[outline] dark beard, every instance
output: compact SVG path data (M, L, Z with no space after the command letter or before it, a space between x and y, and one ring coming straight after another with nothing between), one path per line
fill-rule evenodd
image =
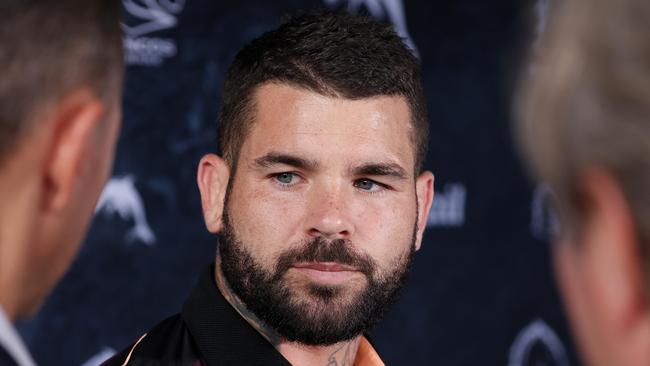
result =
M413 233L411 247L395 262L393 272L386 274L378 274L374 260L368 256L359 254L352 250L350 243L344 240L328 241L321 237L317 237L305 243L298 248L286 251L279 258L272 274L267 271L255 261L244 245L236 236L227 213L224 211L224 227L220 235L219 246L223 273L232 290L248 308L262 321L274 329L287 341L311 345L328 345L349 340L367 331L380 321L388 310L398 299L400 290L403 286L408 276L414 253L415 229ZM366 288L346 299L342 294L346 289L340 286L319 285L314 283L308 284L307 291L311 297L306 299L304 294L300 297L285 280L284 275L297 262L336 262L354 267L365 276Z

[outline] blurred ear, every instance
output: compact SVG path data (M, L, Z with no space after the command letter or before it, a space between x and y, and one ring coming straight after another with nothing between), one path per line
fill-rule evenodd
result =
M225 197L228 185L229 177L229 169L225 161L218 156L213 154L206 154L200 161L197 174L197 180L201 196L201 200L205 223L208 230L212 233L219 233L224 225L222 221Z
M428 221L428 217L433 200L434 194L434 177L432 173L428 171L424 171L416 180L416 191L418 206L418 217L416 239L416 250L420 250L423 234Z
M49 146L44 168L44 183L45 187L42 204L43 209L50 211L58 211L67 206L78 182L82 161L86 157L88 149L92 147L92 133L97 127L104 114L105 106L90 90L81 89L73 92L64 97L58 104L53 107L47 115L52 127L52 132L49 139Z
M650 344L650 312L637 230L630 208L618 182L606 171L599 169L593 169L584 174L580 182L584 198L584 222L580 232L580 260L584 271L582 279L595 311L595 316L599 318L612 338L628 345L635 344L645 344L644 349L648 351Z

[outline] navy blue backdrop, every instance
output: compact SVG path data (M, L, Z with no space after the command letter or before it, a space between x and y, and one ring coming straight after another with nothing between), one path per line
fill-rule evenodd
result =
M546 207L548 193L544 185L535 185L525 179L513 149L509 131L512 87L524 39L543 28L547 0L534 2L462 0L426 1L376 0L246 1L178 0L124 0L125 55L127 64L123 127L120 136L114 172L101 197L91 231L75 263L35 319L19 326L40 365L94 365L128 344L161 319L177 312L203 267L214 259L216 239L204 230L195 178L197 163L202 154L215 151L217 110L223 76L236 51L251 39L276 26L283 15L318 5L366 13L393 24L421 59L430 115L431 141L426 167L436 174L436 196L423 246L416 256L413 273L400 301L372 335L387 365L577 365L550 269L548 239L558 226Z

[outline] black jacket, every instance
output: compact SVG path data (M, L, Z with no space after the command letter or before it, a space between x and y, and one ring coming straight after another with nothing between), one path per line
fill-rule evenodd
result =
M213 277L214 266L210 266L202 274L197 285L183 306L182 312L161 322L138 341L102 364L106 366L121 366L129 357L128 366L233 366L237 365L258 366L290 366L289 362L227 302L218 289Z

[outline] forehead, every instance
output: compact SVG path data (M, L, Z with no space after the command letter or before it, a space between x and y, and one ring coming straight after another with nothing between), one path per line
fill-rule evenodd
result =
M254 159L270 151L299 154L321 160L329 158L347 162L364 161L390 160L401 165L409 172L413 171L414 159L414 149L411 141L412 127L410 120L410 110L405 98L401 96L383 96L354 100L339 97L325 96L305 89L277 83L268 83L258 88L254 94L255 108L253 122L249 135L243 143L240 158L247 159Z

